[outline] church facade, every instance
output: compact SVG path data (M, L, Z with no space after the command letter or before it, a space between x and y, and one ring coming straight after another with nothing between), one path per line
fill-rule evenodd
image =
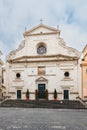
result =
M16 50L14 50L7 55L7 65L6 69L7 81L6 86L7 84L7 95L12 99L26 99L26 93L30 94L29 95L29 99L32 100L41 99L46 100L44 99L53 100L54 98L54 93L56 90L57 94L57 99L60 100L66 99L73 100L78 96L82 97L81 91L81 77L80 56L80 52L73 48L66 46L66 44L62 38L60 36L60 30L56 29L57 28L50 27L41 23L37 26L36 26L31 29L24 32L24 39Z

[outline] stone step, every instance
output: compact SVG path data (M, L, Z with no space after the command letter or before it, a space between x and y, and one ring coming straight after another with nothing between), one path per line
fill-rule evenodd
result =
M82 104L77 100L4 100L6 101L2 102L0 106L3 107L17 107L32 108L64 108L67 109L65 108L72 109L77 109L82 108L80 109L86 108L82 105L84 104Z

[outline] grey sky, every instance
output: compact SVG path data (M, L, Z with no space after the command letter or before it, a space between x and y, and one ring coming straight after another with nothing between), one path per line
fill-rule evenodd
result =
M87 10L87 0L0 0L0 49L5 57L10 51L18 47L18 46L23 39L23 33L25 29L26 26L28 30L30 28L37 25L40 23L40 18L43 18L44 22L44 24L55 27L56 28L58 24L61 31L61 37L64 38L65 41L67 45L75 48L81 51L86 44L87 42L87 14L86 16Z

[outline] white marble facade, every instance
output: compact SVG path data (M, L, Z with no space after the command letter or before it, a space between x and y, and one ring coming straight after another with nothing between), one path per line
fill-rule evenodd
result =
M27 89L29 90L30 94L30 98L31 100L35 100L35 91L41 92L42 90L42 95L45 90L48 90L48 98L49 100L53 100L53 93L56 88L57 92L58 100L64 99L68 99L72 100L76 98L79 94L81 98L81 79L80 60L80 54L77 50L67 46L63 39L60 36L60 30L48 26L43 24L39 24L39 25L34 27L28 31L24 32L24 39L19 46L19 48L9 53L7 57L7 65L6 69L7 81L7 93L10 98L15 99L19 98L24 99L26 99L26 93ZM45 99L44 96L39 95L39 99Z

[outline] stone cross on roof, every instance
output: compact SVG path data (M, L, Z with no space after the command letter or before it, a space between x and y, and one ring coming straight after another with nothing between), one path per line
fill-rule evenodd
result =
M43 22L43 19L41 17L40 21L42 25Z

